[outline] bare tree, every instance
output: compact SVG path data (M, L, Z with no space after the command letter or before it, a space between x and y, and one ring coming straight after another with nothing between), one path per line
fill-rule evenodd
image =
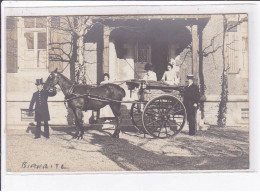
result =
M223 31L219 32L219 33L212 37L209 44L203 48L202 49L203 29L199 27L199 41L200 39L199 48L199 71L200 89L201 97L203 98L205 97L205 93L206 87L204 80L203 65L203 58L206 57L211 56L215 67L216 69L215 54L218 50L222 49L223 66L223 70L221 78L221 98L219 106L218 115L218 126L222 127L226 126L226 114L227 110L228 92L228 78L227 73L229 68L229 64L226 64L225 58L226 58L224 50L225 50L225 47L230 47L230 45L234 44L235 40L229 43L226 43L226 33L233 28L234 28L244 22L247 22L247 17L241 19L239 14L237 21L233 22L232 25L228 25L228 21L225 14L224 16L223 14ZM201 115L201 119L205 118L204 117L204 102L202 101L200 105ZM219 38L222 34L222 43L218 44L217 38Z
M223 68L221 80L221 95L218 113L218 120L217 122L219 127L225 127L226 125L226 115L227 111L228 93L228 75L229 65L226 61L225 51L224 47L228 47L236 41L232 41L232 42L227 44L226 41L226 33L230 31L232 29L243 23L248 21L248 19L247 17L240 19L240 15L238 15L238 18L236 22L232 23L232 25L229 25L228 22L226 15L223 15L223 47L222 51L223 63Z
M66 16L62 17L59 17L58 25L53 24L53 21L49 22L50 24L50 40L49 61L56 61L68 63L70 67L70 77L72 81L76 81L77 83L82 82L84 85L86 82L86 73L85 64L86 60L84 58L84 51L85 49L84 38L88 32L97 23L94 23L91 16ZM55 38L55 36L58 37L60 38Z

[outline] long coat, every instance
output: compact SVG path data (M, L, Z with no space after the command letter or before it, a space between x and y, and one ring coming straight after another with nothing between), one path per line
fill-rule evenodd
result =
M191 110L196 109L195 107L194 109L194 104L197 104L198 105L200 97L199 89L197 85L193 84L189 86L186 86L184 90L183 102L187 112L188 121L189 119Z
M57 92L55 91L57 90L52 91L52 92L44 90L42 90L34 93L31 100L29 110L32 111L35 103L35 121L49 121L50 119L49 111L47 102L48 98L48 97L55 96Z

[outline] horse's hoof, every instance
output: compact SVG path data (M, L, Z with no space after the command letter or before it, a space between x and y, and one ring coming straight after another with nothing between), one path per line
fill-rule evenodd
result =
M119 138L119 134L113 134L112 137L115 138Z
M82 140L83 139L83 135L79 135L81 136L77 136L77 140Z

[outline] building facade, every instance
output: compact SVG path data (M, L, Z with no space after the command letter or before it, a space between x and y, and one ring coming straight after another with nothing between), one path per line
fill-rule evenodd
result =
M129 16L91 16L92 25L83 38L83 53L84 63L82 67L77 65L79 54L75 49L79 46L78 37L73 35L67 28L66 18L58 17L7 17L6 42L7 88L7 124L15 124L25 123L29 121L21 121L20 114L20 108L28 108L31 96L35 89L34 83L37 78L42 78L46 80L50 72L56 68L72 80L72 74L81 81L83 76L85 84L98 84L102 81L103 73L108 73L115 84L126 80L142 78L144 71L144 65L148 62L153 64L159 81L165 71L168 62L177 64L175 69L178 73L181 85L185 85L186 75L195 74L196 82L205 96L204 109L204 123L211 125L216 125L222 90L223 71L227 74L228 101L227 106L227 126L248 124L248 38L246 14L234 14L232 15L151 15ZM64 96L59 91L57 96L50 99L51 124L68 124L70 116L63 103ZM73 21L75 29L79 26L76 16ZM124 109L130 109L127 105ZM71 64L75 65L73 69ZM126 90L126 86L122 85Z

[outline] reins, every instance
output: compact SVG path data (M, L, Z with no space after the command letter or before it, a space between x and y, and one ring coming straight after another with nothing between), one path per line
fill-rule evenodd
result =
M84 95L77 95L75 96L64 100L64 104L65 103L71 100L83 97L87 97L88 99L100 101L105 102L109 102L124 103L132 103L134 102L132 101L121 101L108 98L100 96L87 94L82 94ZM133 103L142 104L146 102L145 101L139 102L141 101L137 101Z

